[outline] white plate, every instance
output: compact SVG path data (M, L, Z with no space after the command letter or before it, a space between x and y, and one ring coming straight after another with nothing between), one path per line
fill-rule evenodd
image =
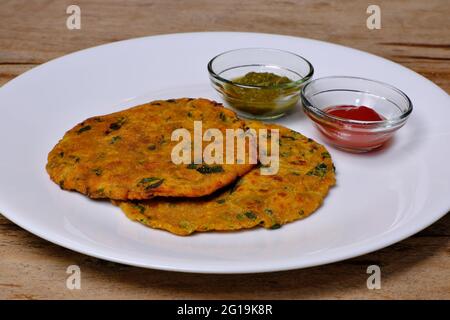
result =
M450 98L444 91L423 77L397 64L363 52L332 44L294 37L247 33L191 33L148 37L113 43L78 52L52 61L36 68L13 80L0 89L1 136L0 175L0 210L6 217L27 230L47 240L79 252L108 260L138 266L169 270L211 273L240 273L284 270L319 265L358 256L395 243L423 229L447 213L450 207L450 167L447 162L450 157ZM150 229L129 220L115 207L106 202L93 201L77 193L61 191L48 177L45 168L47 154L66 130L87 117L113 112L148 100L187 96L220 99L210 86L206 66L210 58L223 51L243 47L272 47L291 51L307 57L315 67L315 78L330 75L353 75L385 81L409 94L415 108L406 126L399 131L389 147L383 151L362 155L345 153L329 147L337 168L337 186L333 188L320 209L307 219L289 224L277 230L256 229L249 231L226 233L203 233L188 237L178 237L167 232ZM277 121L321 142L322 138L298 109L294 114Z

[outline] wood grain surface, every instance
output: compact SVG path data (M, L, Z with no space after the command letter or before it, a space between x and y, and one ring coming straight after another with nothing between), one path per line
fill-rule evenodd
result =
M292 35L328 41L367 51L392 60L416 71L450 92L450 5L448 0L404 1L349 1L249 0L191 1L165 0L145 1L141 0L123 1L80 0L76 1L38 0L0 0L0 85L42 63L71 52L105 43L136 37L160 34L197 31L248 31ZM430 227L410 238L377 252L335 264L293 271L250 275L202 275L148 270L107 262L70 251L41 239L23 230L0 215L0 298L7 299L103 298L150 299L241 299L384 299L450 299L450 219L449 214ZM66 25L66 7L74 3L81 7L82 30L67 30ZM67 290L66 285L66 268L73 264L79 265L82 273L81 290ZM366 26L368 4L376 4L381 7L382 25L381 30L368 30ZM382 273L382 286L380 290L368 290L366 268L372 264L380 265Z

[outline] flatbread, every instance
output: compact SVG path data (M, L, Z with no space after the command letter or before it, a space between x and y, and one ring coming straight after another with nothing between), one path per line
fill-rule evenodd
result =
M184 98L154 101L122 111L107 115L89 118L68 131L49 154L46 168L52 180L66 190L74 190L93 198L106 198L119 200L140 199L148 199L155 196L194 197L207 195L231 183L238 177L249 171L255 164L239 164L236 158L235 164L213 165L202 164L196 165L174 164L171 158L172 149L180 142L171 140L172 131L179 128L187 128L193 138L194 120L202 121L203 131L212 128L218 128L225 136L225 129L233 129L244 128L245 123L237 117L235 113L216 102L205 99L195 99ZM203 143L203 148L208 144Z
M152 228L163 229L178 235L188 235L196 232L217 230L222 231L245 229L260 226L270 229L276 229L289 222L307 217L319 207L327 194L330 187L335 184L335 172L331 157L325 147L298 133L282 126L265 124L254 121L247 121L249 126L256 129L279 129L279 172L274 175L262 175L259 167L255 168L239 179L235 185L223 189L210 196L196 199L171 199L159 197L145 201L129 202L115 202L125 213L132 220L138 221Z

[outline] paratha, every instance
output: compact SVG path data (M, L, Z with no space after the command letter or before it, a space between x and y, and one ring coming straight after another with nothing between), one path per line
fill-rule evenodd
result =
M270 125L254 121L246 121L251 128L259 129L263 128L279 130L279 169L277 174L271 175L262 175L258 167L254 168L248 173L239 179L233 186L227 187L207 197L193 199L181 198L171 199L160 197L144 201L126 202L115 202L125 213L131 219L142 223L153 228L163 229L178 235L188 235L194 232L218 230L216 231L226 231L251 228L256 226L260 226L270 229L276 229L289 222L307 217L319 207L330 189L335 183L335 171L331 156L324 146L290 129L276 125ZM268 136L272 140L270 132Z
M226 129L242 129L246 125L230 110L226 109L219 103L205 99L181 98L155 101L111 114L89 118L69 130L49 154L46 168L52 180L63 189L77 191L93 198L106 198L119 200L146 199L156 196L185 197L195 197L207 195L231 183L238 177L249 171L254 165L238 159L232 164L191 166L183 164L174 164L171 158L171 152L178 141L171 141L172 132L179 128L186 128L193 136L194 120L202 121L203 132L210 128L216 128L224 133Z

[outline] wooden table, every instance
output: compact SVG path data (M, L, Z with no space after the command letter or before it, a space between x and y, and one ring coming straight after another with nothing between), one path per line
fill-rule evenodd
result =
M382 29L369 31L366 26L368 2L362 1L226 0L212 1L202 0L112 1L88 0L67 1L45 0L1 0L0 5L0 84L4 84L18 75L46 61L80 49L124 39L157 34L197 31L250 31L293 35L333 42L364 50L392 60L416 71L450 92L450 7L447 0L407 1L374 1L381 7ZM341 299L366 298L411 299L450 298L450 219L448 215L417 235L377 252L335 264L295 271L250 275L201 275L148 270L107 262L76 253L43 240L16 226L0 215L0 298L18 299L67 298L134 298L167 299L190 298L212 299L243 298L287 299L336 298ZM67 30L66 25L66 7L74 3L81 7L82 30ZM67 290L66 285L66 268L73 264L79 265L82 273L82 290ZM366 268L372 264L380 265L382 273L382 289L368 291Z

